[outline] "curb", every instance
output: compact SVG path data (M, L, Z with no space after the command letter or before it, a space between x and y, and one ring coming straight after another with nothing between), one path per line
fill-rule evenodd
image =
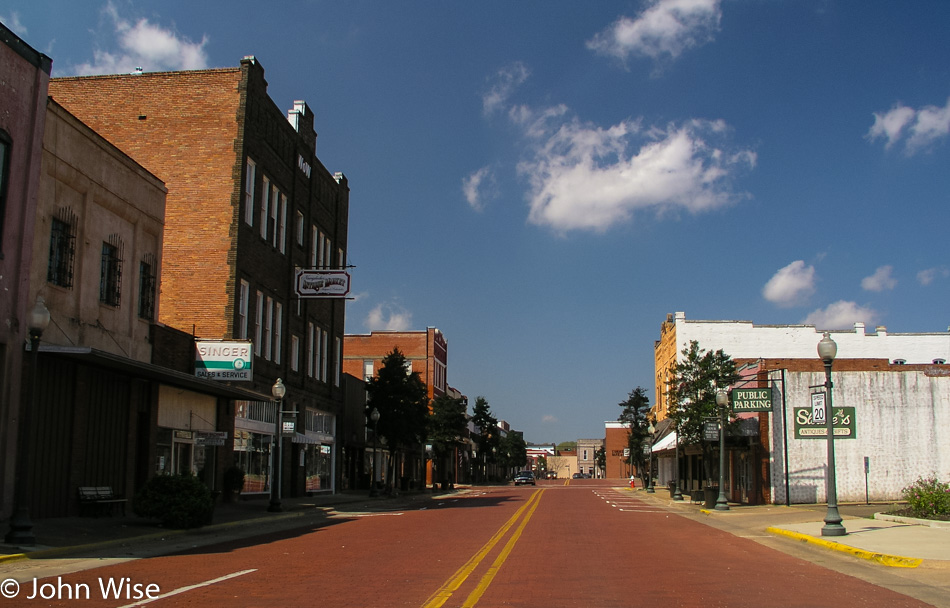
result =
M923 559L877 553L853 547L836 542L823 540L812 536L775 527L769 527L766 531L774 535L783 536L802 542L813 544L832 550L843 552L859 558L877 562L889 567L916 568L923 563Z

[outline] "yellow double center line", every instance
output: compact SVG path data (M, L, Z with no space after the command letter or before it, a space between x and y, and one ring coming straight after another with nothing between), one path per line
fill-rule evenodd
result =
M422 608L439 608L447 602L454 592L458 590L471 574L521 517L527 510L527 513L499 554L464 603L462 608L471 608L475 606L493 580L500 568L508 557L538 505L544 489L539 489L534 492L529 499L492 537L475 555L471 558L438 590L426 601Z

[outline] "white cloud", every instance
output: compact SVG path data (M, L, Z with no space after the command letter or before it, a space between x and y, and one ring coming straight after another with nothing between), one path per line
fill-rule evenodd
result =
M542 422L547 424L551 423L551 424L560 422L558 418L552 415L544 415L542 418Z
M94 50L94 60L74 67L72 71L79 75L129 73L139 67L147 71L183 70L202 69L209 67L205 47L208 41L206 36L198 44L179 36L176 32L151 23L143 18L133 23L120 15L115 5L110 1L102 12L110 19L114 28L116 51L98 49Z
M720 0L651 0L650 5L634 19L622 17L587 42L587 47L595 52L625 61L631 55L645 56L656 60L667 57L674 59L687 50L712 40L720 25L721 15Z
M927 286L934 282L937 278L946 278L950 277L950 269L943 267L936 267L923 270L917 273L917 278L919 283L924 286Z
M653 208L658 211L677 209L699 212L727 205L740 198L730 190L730 179L738 169L755 166L755 154L747 149L731 153L708 144L703 136L720 137L727 128L722 121L691 121L680 126L670 126L665 129L653 128L644 133L638 121L627 120L606 129L572 120L564 122L556 129L550 127L551 119L567 110L560 107L537 114L527 111L521 113L529 135L539 140L531 159L521 162L517 170L529 180L530 222L563 231L584 229L602 232L617 223L627 221L636 210ZM638 136L643 142L633 154L627 152Z
M509 98L515 89L526 81L530 73L526 65L521 62L516 62L498 71L492 80L491 86L488 92L483 95L483 111L485 115L489 115L500 109L507 104Z
M930 105L917 110L898 103L890 110L884 113L874 113L875 121L866 136L872 141L882 137L886 140L885 147L889 148L903 140L906 153L910 155L929 147L950 134L950 98L944 107Z
M893 266L887 265L878 268L874 274L862 280L861 285L864 290L878 292L894 289L898 281L892 277Z
M769 280L763 289L763 297L767 300L783 307L794 306L805 302L814 293L815 271L814 266L806 266L804 261L797 260L782 268Z
M878 322L879 314L872 309L860 306L853 302L843 301L838 301L825 308L814 311L803 320L803 324L813 325L820 330L849 329L853 327L855 322L863 322L867 325L874 325Z
M380 303L371 310L364 322L364 326L371 331L404 331L409 330L412 324L412 313L397 305L386 303Z
M488 165L474 172L463 179L462 188L465 197L468 203L475 211L483 211L486 198L492 198L494 195L494 175Z

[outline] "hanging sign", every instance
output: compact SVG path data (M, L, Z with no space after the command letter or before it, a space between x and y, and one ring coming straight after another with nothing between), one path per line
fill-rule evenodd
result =
M350 290L350 274L343 270L331 270L297 269L295 280L295 287L296 295L301 298L343 298L347 296Z
M772 411L772 390L770 386L766 388L753 388L733 389L731 396L733 412L768 412Z
M826 423L820 424L814 421L811 407L796 407L793 412L794 418L794 435L796 439L826 439L827 435ZM856 430L855 407L834 407L832 411L833 416L832 420L835 439L856 439Z

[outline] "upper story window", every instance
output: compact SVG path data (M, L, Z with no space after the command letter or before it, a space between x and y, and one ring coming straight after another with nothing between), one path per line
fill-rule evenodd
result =
M156 291L157 283L156 270L157 264L154 256L150 254L146 254L144 258L140 263L139 300L139 307L138 314L140 318L150 321L154 321L155 313Z
M117 308L120 304L122 260L122 243L118 235L111 235L109 241L102 244L100 283L100 302Z
M256 163L248 157L247 161L245 179L245 207L244 220L249 226L253 226L255 209L254 205L255 201L256 169Z
M261 238L267 240L268 236L268 225L270 198L270 181L267 176L263 176L262 201L260 212L260 232Z
M48 264L47 281L52 284L66 288L72 287L76 240L75 235L75 228L78 222L77 218L67 209L61 209L58 217L52 218L51 225L50 247Z

